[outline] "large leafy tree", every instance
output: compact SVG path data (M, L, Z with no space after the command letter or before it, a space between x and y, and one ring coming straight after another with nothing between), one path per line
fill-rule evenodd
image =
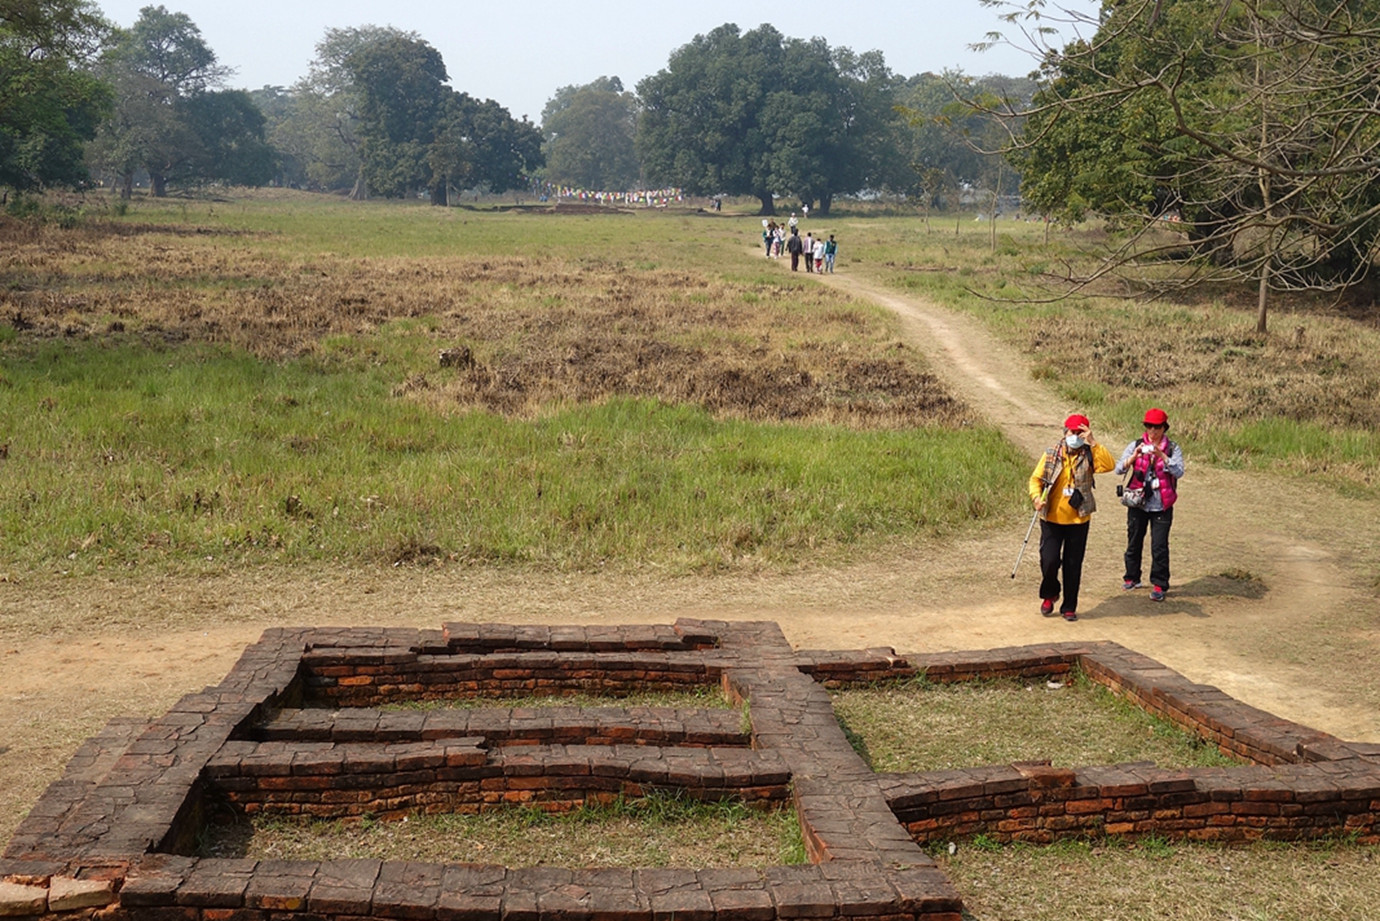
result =
M582 86L569 86L559 89L543 109L541 129L545 140L544 152L548 179L553 182L591 189L632 189L638 184L641 170L635 146L638 105L636 95L626 92L618 76L601 78Z
M346 64L352 55L370 45L385 40L420 41L418 34L388 27L366 26L328 29L316 46L316 54L306 75L287 90L266 87L255 94L268 119L266 135L279 156L289 182L317 190L349 190L353 199L367 198L369 191L362 166L360 124L363 95Z
M441 54L424 41L401 36L386 36L360 46L343 63L359 96L360 155L364 177L371 191L386 197L406 197L428 187L431 173L427 161L429 150L445 115L451 90L446 86L448 78Z
M186 14L169 12L164 6L146 6L131 29L121 32L103 62L103 70L117 90L114 115L102 128L93 152L97 162L121 175L124 195L129 195L135 171L146 168L154 196L165 196L169 176L187 172L188 164L203 156L202 139L189 118L188 101L221 85L230 71L217 63L216 56L203 39L199 29Z
M1181 283L1224 277L1250 280L1258 286L1258 330L1266 329L1269 291L1296 289L1341 290L1370 280L1380 231L1380 23L1380 6L1372 0L1137 0L1108 8L1093 38L1048 56L1044 72L1046 84L1027 118L1020 152L1029 200L1047 212L1074 218L1093 210L1139 231L1103 267L1144 265L1158 255L1182 258L1182 245L1155 243L1165 217L1181 218L1192 246L1194 274L1174 276Z
M467 94L452 92L429 150L428 163L430 170L429 186L432 204L447 205L449 190L485 188L493 193L526 186L532 173L542 165L541 136L539 129L525 119L515 120L506 108L492 100L477 100Z
M385 35L359 45L343 62L359 104L357 128L362 175L370 190L386 197L411 197L426 189L433 204L446 204L450 187L467 188L482 185L499 192L525 183L527 172L541 164L540 132L526 120L515 121L506 109L491 100L479 101L448 87L446 70L440 54L426 42L406 36Z
M893 136L883 128L890 121L895 81L876 51L859 57L844 49L832 51L824 41L788 39L768 24L746 33L727 23L674 51L666 67L637 85L643 105L636 143L650 181L678 185L696 194L728 193L757 196L764 214L774 213L776 195L793 195L807 203L819 202L825 214L835 195L879 184L884 174L879 166L890 162L882 146Z
M110 104L110 88L92 74L91 68L111 28L93 4L80 0L0 0L0 185L25 192L51 185L77 185L88 178L83 156L85 143L91 139Z
M181 104L183 116L195 140L174 178L184 178L190 181L220 181L233 185L260 186L271 182L277 173L276 154L265 139L265 116L248 93L238 89L195 94Z

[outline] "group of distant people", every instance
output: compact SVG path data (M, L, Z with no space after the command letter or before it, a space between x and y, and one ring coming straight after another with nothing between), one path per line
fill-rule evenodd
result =
M830 234L827 240L822 236L816 237L808 232L801 238L799 231L799 218L793 211L785 224L779 224L773 219L763 219L762 236L766 258L780 258L784 253L790 256L792 271L798 271L802 258L807 272L812 273L833 273L838 249L834 235Z

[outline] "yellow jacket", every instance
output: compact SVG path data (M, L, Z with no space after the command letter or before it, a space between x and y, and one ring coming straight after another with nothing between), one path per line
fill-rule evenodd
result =
M1058 445L1046 451L1033 470L1028 483L1028 493L1033 504L1044 494L1046 470L1052 467L1055 471L1042 517L1054 524L1079 524L1087 522L1096 508L1096 502L1091 489L1093 474L1109 472L1115 468L1116 461L1100 443L1093 445L1091 453L1092 467L1088 469L1086 462L1073 464L1067 463L1068 450L1061 441ZM1068 503L1067 491L1071 491L1076 483L1086 497L1079 510L1075 511ZM1080 451L1076 459L1080 461L1088 455Z

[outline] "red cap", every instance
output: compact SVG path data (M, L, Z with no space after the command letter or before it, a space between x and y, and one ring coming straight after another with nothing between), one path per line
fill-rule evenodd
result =
M1065 420L1064 425L1065 429L1071 431L1077 431L1080 429L1090 427L1090 422L1087 416L1080 414L1072 414Z
M1168 421L1167 415L1162 409L1156 408L1151 408L1146 413L1144 419L1144 424L1148 426L1153 425L1158 426L1167 425Z

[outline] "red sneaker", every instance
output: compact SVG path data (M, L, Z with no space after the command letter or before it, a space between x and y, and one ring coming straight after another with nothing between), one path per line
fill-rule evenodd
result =
M1042 616L1053 616L1054 610L1054 603L1052 599L1044 599L1041 603L1040 609Z
M1067 621L1072 622L1079 620L1076 612L1072 611L1064 611L1061 616Z

